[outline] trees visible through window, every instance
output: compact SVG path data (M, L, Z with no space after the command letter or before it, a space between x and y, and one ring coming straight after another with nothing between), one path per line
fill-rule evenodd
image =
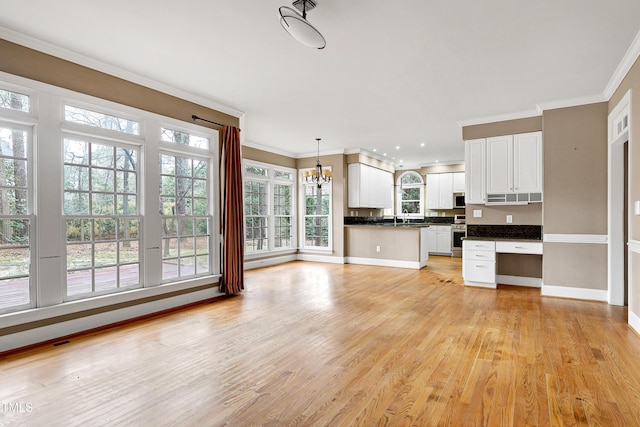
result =
M305 237L304 244L304 248L311 248L326 249L330 248L331 218L331 183L324 183L320 188L315 184L308 184L304 183L304 210L304 233Z
M245 254L249 255L277 250L290 249L294 247L294 201L295 187L294 178L295 174L294 170L257 162L245 161L244 168L244 203L245 225Z
M412 171L407 171L401 175L398 181L399 188L398 209L397 215L407 214L415 216L419 216L423 215L424 186L424 182L419 173Z
M31 130L17 126L0 126L0 309L11 307L29 306L31 299L31 287L30 260L31 246L29 232L31 221L29 216L31 195L28 184L29 168L28 152L30 148Z

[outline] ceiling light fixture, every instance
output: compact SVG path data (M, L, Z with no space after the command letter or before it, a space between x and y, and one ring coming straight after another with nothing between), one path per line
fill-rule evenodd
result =
M295 0L292 5L302 12L302 16L295 10L289 7L283 6L279 8L280 22L282 26L292 37L305 46L319 49L323 49L326 45L326 41L321 33L312 25L307 21L306 16L307 11L311 10L318 5L312 0Z
M316 138L318 146L318 153L316 159L316 166L314 170L308 170L304 172L304 178L306 183L313 183L317 184L317 188L321 188L322 184L330 182L332 177L332 172L328 170L323 170L322 166L319 160L319 148L320 138Z

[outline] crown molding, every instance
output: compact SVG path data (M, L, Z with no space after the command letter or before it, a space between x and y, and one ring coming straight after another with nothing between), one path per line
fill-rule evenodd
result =
M457 122L458 126L462 128L468 126L513 120L534 117L541 115L540 110L536 109L534 110L529 110L507 114L497 115L459 121Z
M263 151L288 157L295 159L298 156L294 153L290 152L271 147L245 140L241 145L245 146Z
M625 54L619 64L603 92L603 96L608 100L612 97L614 93L628 73L629 71L640 55L640 31L639 31Z
M234 107L217 100L192 93L137 74L94 59L78 53L38 39L17 32L4 27L0 26L0 38L19 45L83 66L153 89L224 113L238 118L244 116L244 112L240 109Z

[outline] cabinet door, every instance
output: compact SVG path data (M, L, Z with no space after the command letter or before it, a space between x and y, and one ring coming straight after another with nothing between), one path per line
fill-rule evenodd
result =
M513 135L487 138L486 146L487 158L487 193L505 193L513 191Z
M436 252L444 254L451 254L451 233L446 231L442 231L437 233L436 239L437 243L437 248Z
M426 174L426 194L427 192L426 201L426 209L439 209L440 195L440 178L439 174Z
M529 133L519 134L514 135L513 151L514 161L514 190L521 193L542 192L542 137L541 132L533 132Z
M465 191L465 173L463 172L457 172L453 173L453 192L456 193L464 193Z
M465 142L465 204L484 204L486 197L486 142L484 138L483 139L469 140Z
M394 185L393 174L389 172L382 171L382 177L381 175L382 183L381 191L383 198L383 207L386 209L392 209L393 207ZM394 214L392 210L390 214Z
M361 207L360 204L360 165L356 163L348 164L348 208L357 208Z
M437 234L439 234L435 231L428 230L427 233L427 249L429 253L436 253L438 252L437 239Z
M453 173L443 173L439 175L439 196L438 209L453 209Z

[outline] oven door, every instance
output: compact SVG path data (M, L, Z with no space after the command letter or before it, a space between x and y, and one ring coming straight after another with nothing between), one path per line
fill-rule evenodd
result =
M451 253L453 257L462 257L462 243L463 239L466 235L466 230L456 230L452 228L451 237Z

